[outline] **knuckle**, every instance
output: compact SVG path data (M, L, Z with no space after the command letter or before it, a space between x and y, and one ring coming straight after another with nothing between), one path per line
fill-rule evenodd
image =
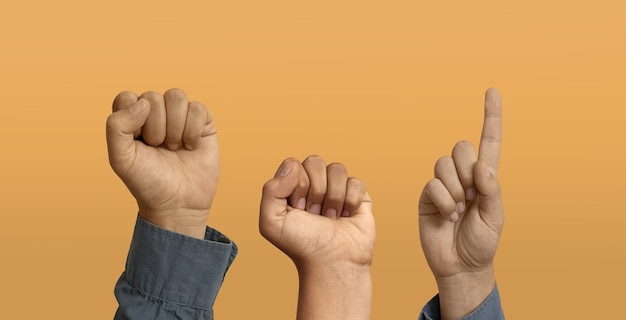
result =
M345 198L345 202L352 204L359 204L362 199L364 195L365 191L365 185L359 178L349 177L347 184L347 193Z
M114 102L118 102L123 100L127 100L138 97L137 96L136 93L135 93L131 91L123 91L119 93L118 93L114 99Z
M283 163L285 163L291 161L299 162L298 160L292 157L287 157L289 158L285 158L283 161Z
M436 162L435 166L438 167L447 165L453 161L452 157L448 156L442 156L444 157L440 157Z
M194 116L200 116L204 114L204 105L199 102L195 101L193 101L189 103L188 108L188 113L192 114Z
M270 193L271 193L274 188L274 185L273 180L268 180L270 181L265 182L262 188L262 190L263 194Z
M171 88L164 93L164 97L168 98L166 99L179 100L183 100L187 99L187 95L186 94L182 89L176 88Z
M116 95L115 100L128 97L136 94L132 91L128 90L125 90L120 92Z
M335 162L333 162L327 166L327 172L330 174L342 175L343 176L347 175L347 170L343 164Z
M365 185L364 185L363 181L358 178L354 177L350 177L348 180L347 185L348 183L348 188L360 188L365 189Z
M317 155L309 155L303 162L303 163L320 162L324 162L324 160L321 156Z
M329 170L330 169L342 171L344 171L346 170L345 166L342 163L334 162L328 165Z
M143 93L142 93L140 97L143 98L147 99L149 101L157 101L162 98L161 94L157 92L153 91L147 91Z
M465 148L473 148L473 143L467 140L460 140L455 144L454 149Z
M441 183L439 179L434 178L434 179L429 180L424 188L427 192L431 192Z
M112 114L108 116L106 122L106 126L107 130L109 130L116 129L118 120L117 121L117 117Z
M457 142L454 147L452 151L453 158L457 158L461 157L466 156L472 153L475 153L475 149L473 144L469 141L465 140L460 140L462 141Z
M452 165L453 165L453 161L452 157L448 156L445 156L438 159L435 164L435 175L439 175Z

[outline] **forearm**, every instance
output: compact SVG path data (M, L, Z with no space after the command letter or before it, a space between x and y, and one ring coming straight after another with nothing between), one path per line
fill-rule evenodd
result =
M465 273L447 277L440 277L436 278L439 291L440 309L442 320L455 319L459 319L466 316L480 306L493 290L495 286L495 277L492 265L481 271L474 273Z
M304 320L313 319L320 320L327 319L331 320L342 319L347 320L370 319L372 295L371 266L343 267L324 266L317 268L313 267L307 268L299 268L299 279L300 283L298 303L297 320Z

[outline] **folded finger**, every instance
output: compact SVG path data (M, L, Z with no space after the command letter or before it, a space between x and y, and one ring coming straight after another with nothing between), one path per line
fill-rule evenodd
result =
M435 168L435 178L441 180L443 184L456 203L456 211L461 214L465 209L465 193L457 172L454 161L451 156L441 157L436 163Z
M206 119L208 115L207 109L201 102L191 101L188 106L187 116L182 138L184 146L187 150L191 150L195 149L201 137L202 131L204 130L206 123Z
M327 189L323 204L322 211L324 216L335 219L339 217L343 211L344 201L346 194L348 175L346 168L341 163L332 163L327 166Z
M149 91L142 94L140 98L146 99L150 104L150 113L142 130L142 138L145 143L152 146L160 146L164 141L166 133L166 119L165 104L163 96L159 93L153 91Z
M459 141L452 150L452 156L459 180L465 192L465 198L469 200L473 200L477 194L474 181L474 166L477 160L476 152L474 146L469 141Z
M306 210L306 199L309 191L310 183L309 178L306 171L300 162L297 163L300 168L299 181L289 199L289 202L291 206L300 210Z
M124 109L128 109L132 105L136 103L140 99L135 92L129 91L123 91L116 96L113 102L112 107L112 111L115 112ZM140 136L142 131L140 127L134 133L134 139Z
M302 164L305 169L309 179L310 183L306 201L307 211L316 214L321 214L322 207L327 188L326 164L323 158L313 155L305 159Z
M188 105L189 105L187 96L182 90L174 88L166 91L164 95L166 115L167 116L166 125L165 146L171 150L176 150L183 146L182 138L187 117Z
M349 217L355 214L361 206L362 202L365 200L366 192L366 188L364 183L359 179L354 177L350 177L347 182L346 194L343 207L341 214L342 217Z
M457 221L459 217L457 210L456 202L452 196L448 191L446 187L441 180L436 178L429 181L424 190L424 193L429 200L421 200L428 205L428 201L429 202L436 206L443 217L453 222Z

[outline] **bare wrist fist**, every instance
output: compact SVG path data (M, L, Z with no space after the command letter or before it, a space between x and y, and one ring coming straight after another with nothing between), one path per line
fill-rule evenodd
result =
M311 156L301 163L294 159L288 159L283 162L273 178L264 185L260 214L260 232L269 241L289 256L300 270L309 266L324 266L369 267L372 261L375 237L375 227L370 198L362 181L349 176L344 166L338 163L327 164L320 156Z

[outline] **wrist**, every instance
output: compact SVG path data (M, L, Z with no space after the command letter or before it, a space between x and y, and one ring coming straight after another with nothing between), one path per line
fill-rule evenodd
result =
M324 278L328 277L337 276L362 277L367 277L371 276L371 265L367 264L363 265L359 264L344 262L335 262L333 263L295 263L298 273L301 278L304 276L319 276Z
M140 216L147 221L163 229L188 236L200 239L204 239L205 235L208 217L208 210L190 210L184 209L159 211L140 208L139 213Z
M361 273L370 273L373 260L373 254L366 254L352 255L338 254L327 256L311 254L295 254L292 252L291 254L287 254L292 260L299 272L313 272L325 270L337 270Z
M439 295L441 315L441 319L458 319L468 315L481 305L484 300L489 296L495 286L495 276L492 264L484 269L471 272L464 272L444 277L436 277L437 284L439 291Z
M356 320L365 319L370 319L371 313L372 287L371 266L363 266L339 264L329 264L331 265L305 266L298 267L299 280L298 320L319 319L352 319Z
M301 261L297 262L294 261L300 280L308 278L314 278L318 281L323 280L327 280L332 283L337 281L337 279L346 280L346 284L355 284L360 282L358 280L368 279L371 278L371 264L359 264L357 263L344 261L340 262L329 262L309 261L305 262Z

